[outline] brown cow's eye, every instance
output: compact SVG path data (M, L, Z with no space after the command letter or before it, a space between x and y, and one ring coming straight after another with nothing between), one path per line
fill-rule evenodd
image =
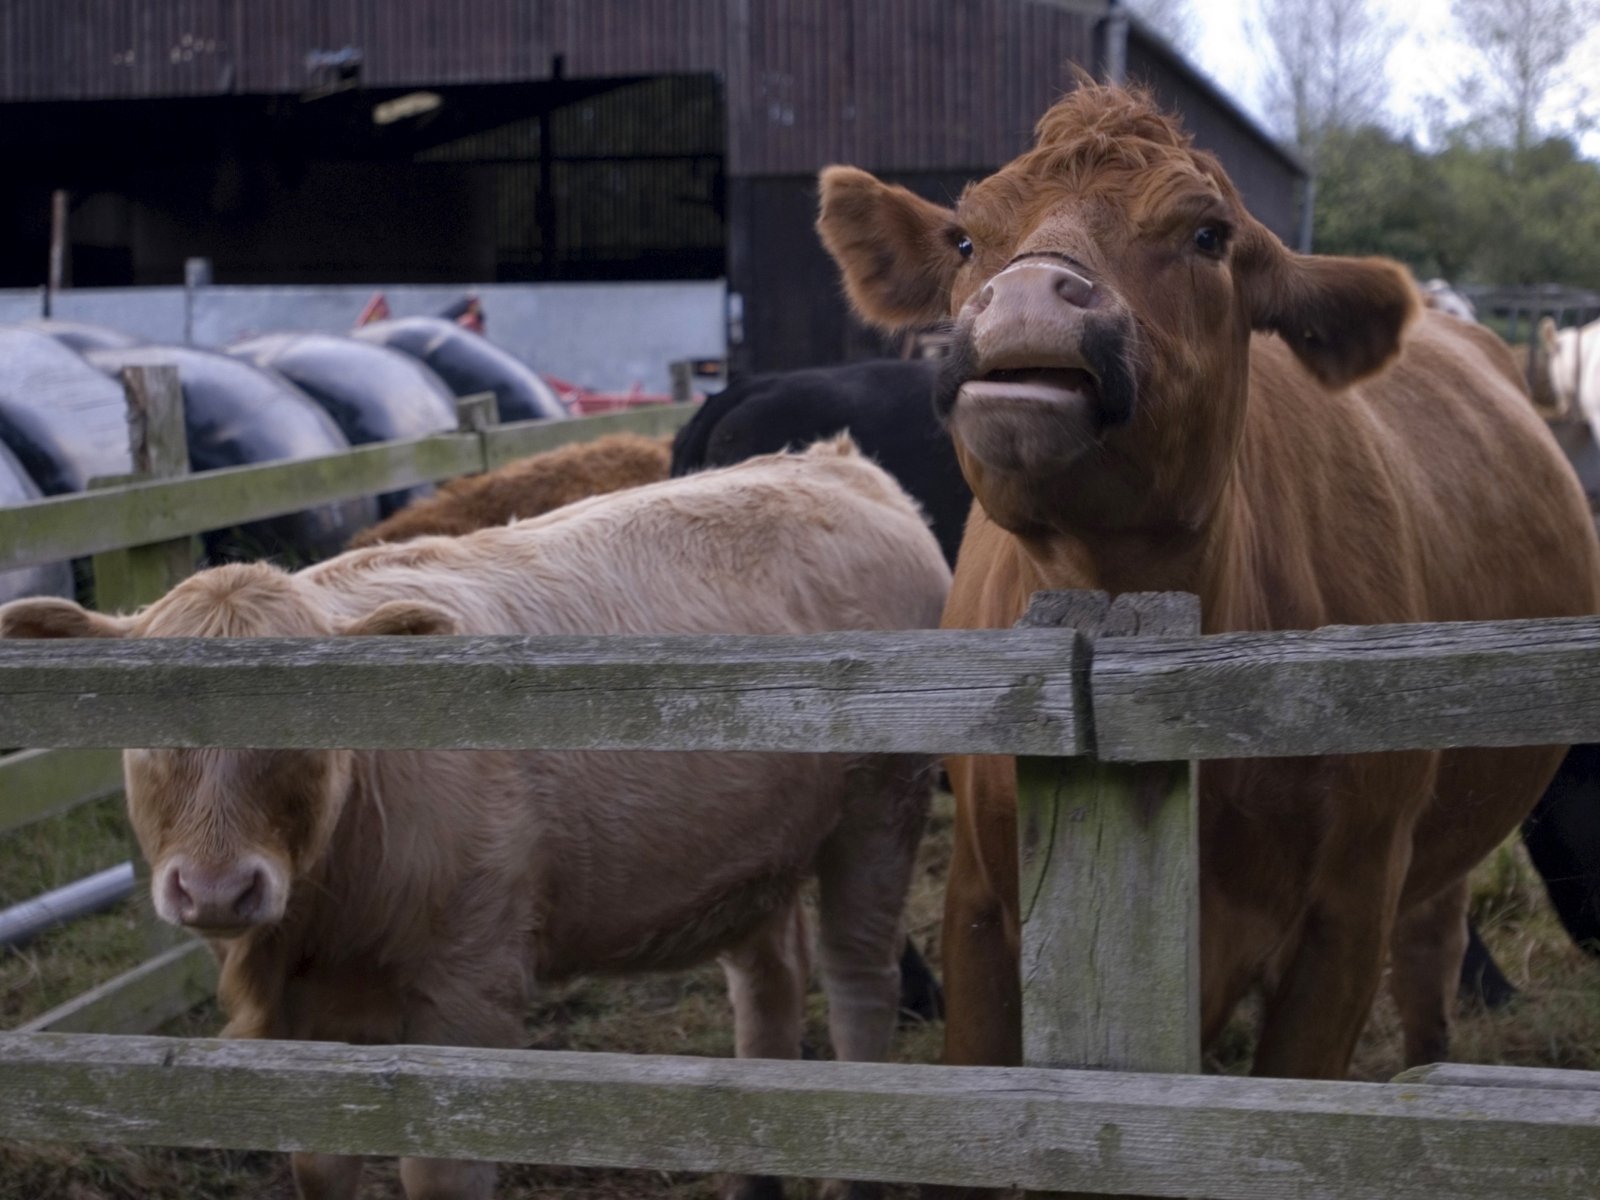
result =
M974 246L970 237L964 234L955 234L954 239L955 247L963 259L969 259L973 254Z
M1202 253L1213 257L1220 256L1226 244L1226 230L1216 226L1205 226L1196 231L1194 238L1194 243L1197 249Z

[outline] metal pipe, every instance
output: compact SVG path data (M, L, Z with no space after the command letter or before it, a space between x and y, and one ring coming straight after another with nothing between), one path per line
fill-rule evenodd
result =
M1302 194L1302 206L1300 214L1299 251L1304 254L1311 254L1313 247L1313 238L1317 176L1314 172L1305 179Z
M1127 12L1117 0L1109 0L1106 17L1103 24L1104 34L1104 58L1103 69L1106 82L1118 86L1125 84L1127 75L1127 51L1130 22Z
M16 945L29 940L55 925L67 923L115 904L130 894L136 885L133 863L128 861L0 911L0 946Z

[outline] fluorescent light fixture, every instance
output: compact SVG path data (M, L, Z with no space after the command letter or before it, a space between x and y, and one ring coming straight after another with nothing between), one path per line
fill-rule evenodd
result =
M373 124L385 125L424 114L441 106L443 98L437 93L425 91L415 91L375 105L372 111Z

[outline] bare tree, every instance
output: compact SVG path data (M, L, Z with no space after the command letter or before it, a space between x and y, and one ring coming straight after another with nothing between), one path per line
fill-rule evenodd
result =
M1482 62L1472 77L1475 94L1490 96L1486 114L1503 128L1516 151L1525 150L1539 135L1541 109L1556 87L1568 81L1565 68L1571 52L1600 19L1600 0L1452 0L1452 14L1462 36L1477 52Z
M1268 110L1281 133L1295 145L1315 173L1323 141L1330 130L1381 122L1388 100L1387 60L1396 29L1366 0L1257 0L1256 17L1250 32L1266 58L1265 90Z
M1125 7L1174 46L1187 52L1196 42L1195 18L1190 0L1128 0Z

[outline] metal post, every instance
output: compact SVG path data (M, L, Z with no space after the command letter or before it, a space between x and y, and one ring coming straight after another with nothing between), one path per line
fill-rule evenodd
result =
M54 296L68 284L67 238L68 208L68 194L63 188L52 191L51 204L51 224L46 295L45 300L45 317L54 316Z

